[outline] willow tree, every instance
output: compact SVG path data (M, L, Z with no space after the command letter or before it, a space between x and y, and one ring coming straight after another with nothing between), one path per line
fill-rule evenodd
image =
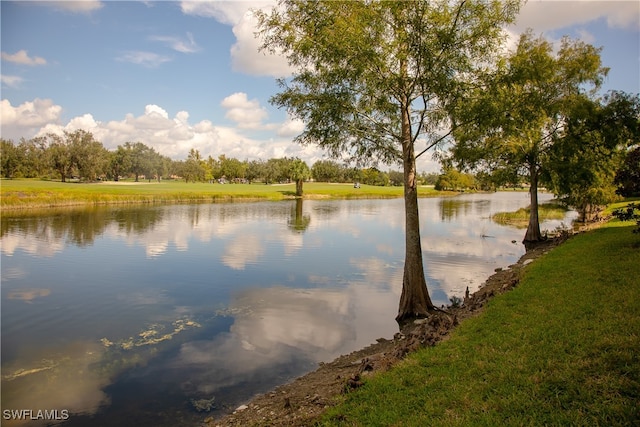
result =
M294 71L292 78L279 80L281 91L270 100L273 104L286 109L306 125L296 141L302 144L317 144L334 157L358 161L360 165L377 162L402 164L404 176L405 225L405 258L403 282L397 321L426 316L435 309L426 286L422 256L417 195L416 158L450 136L448 110L491 64L502 40L502 27L513 20L521 4L514 0L357 1L328 1L282 0L269 13L257 12L262 47L267 51L286 55Z
M542 37L535 37L530 30L521 35L516 50L509 54L491 83L469 99L456 115L460 123L472 123L455 127L456 143L452 151L459 164L499 173L504 177L521 177L528 181L530 186L530 218L523 242L527 244L542 240L538 214L538 189L541 178L550 172L553 146L563 142L561 136L578 107L595 96L608 70L601 65L600 50L584 42L563 37L557 52L552 43Z

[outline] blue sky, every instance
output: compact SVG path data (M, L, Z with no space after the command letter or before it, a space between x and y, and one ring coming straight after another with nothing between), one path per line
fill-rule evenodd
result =
M291 142L302 129L302 124L269 105L268 100L278 89L274 79L290 72L283 57L267 56L257 51L258 42L254 39L255 21L247 11L251 8L268 8L274 3L266 0L225 2L113 1L40 2L28 1L1 1L1 47L2 53L1 136L15 141L49 132L80 129L90 130L109 150L128 141L140 141L173 158L184 159L190 148L197 148L205 157L223 155L245 159L297 156L311 163L323 157L323 152L315 147L302 147ZM611 70L604 88L640 93L640 1L531 1L522 10L517 24L507 30L514 38L528 26L552 40L559 40L564 34L603 47L602 60ZM418 166L420 170L436 171L438 166L425 157Z

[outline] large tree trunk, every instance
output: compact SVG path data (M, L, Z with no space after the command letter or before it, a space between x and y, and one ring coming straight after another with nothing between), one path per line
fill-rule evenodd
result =
M303 195L303 179L297 179L296 182L296 196L298 196L299 197Z
M402 292L396 321L401 324L413 318L426 317L434 307L428 292L424 273L420 233L416 176L416 169L415 156L411 132L409 107L405 106L402 110L402 129L404 184L405 218L405 259Z
M530 195L530 214L528 227L523 241L526 247L528 243L534 243L542 240L539 223L538 208L538 172L536 166L532 165L530 168L530 187L529 191Z

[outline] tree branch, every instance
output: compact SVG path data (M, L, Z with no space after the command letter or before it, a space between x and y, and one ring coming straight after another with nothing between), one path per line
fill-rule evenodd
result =
M435 141L433 142L418 154L414 157L417 159L423 154L438 144L446 138L452 134L454 129L452 129L444 135L439 138Z

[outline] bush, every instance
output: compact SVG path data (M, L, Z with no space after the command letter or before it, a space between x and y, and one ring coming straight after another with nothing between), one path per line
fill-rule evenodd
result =
M635 233L640 233L640 204L630 203L625 207L617 209L613 211L613 215L621 221L636 221L636 228L632 231Z

